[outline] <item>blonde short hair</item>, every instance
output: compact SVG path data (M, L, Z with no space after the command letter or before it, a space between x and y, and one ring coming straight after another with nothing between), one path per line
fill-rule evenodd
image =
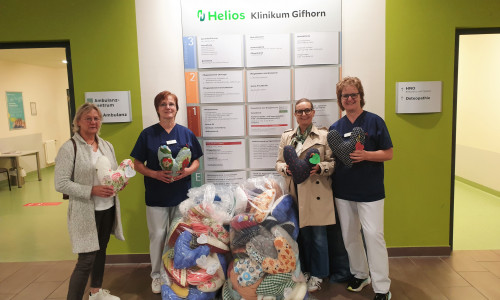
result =
M80 129L81 128L77 125L83 115L88 113L92 110L96 110L98 113L100 119L102 120L102 114L100 110L95 104L91 103L85 103L79 107L72 122L72 129L73 133L79 133ZM98 133L99 135L100 128L100 124Z

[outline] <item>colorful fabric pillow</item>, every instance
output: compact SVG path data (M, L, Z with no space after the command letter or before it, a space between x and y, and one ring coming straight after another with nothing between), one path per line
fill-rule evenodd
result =
M289 221L281 224L280 225L281 227L286 230L289 235L295 240L297 240L299 232L298 225L294 224L294 222Z
M247 253L252 260L259 264L262 264L265 258L269 258L276 259L278 258L278 253L274 246L274 241L275 237L266 229L262 228L260 231L260 234L254 237L247 243L246 247Z
M311 163L310 159L314 157L314 155L319 155L319 150L315 148L309 148L306 153L304 159L300 159L297 155L297 153L294 147L290 145L286 145L283 150L283 153L285 161L292 175L295 184L299 184L303 182L310 176L310 172L312 168L316 163Z
M184 300L182 299L186 297L181 297L176 294L171 288L170 286L163 284L161 287L161 294L162 300Z
M356 148L356 144L359 147L364 147L365 139L365 133L361 127L354 127L348 140L344 141L340 134L336 130L332 130L328 133L327 138L328 144L332 151L335 156L341 161L349 168L352 167L352 161L350 155Z
M230 263L228 270L228 276L231 281L232 286L235 291L243 298L246 300L258 300L256 290L259 285L263 279L263 278L259 279L257 282L252 285L248 286L241 286L238 282L237 277L238 279L238 274L235 273L233 269L233 262Z
M102 185L112 186L115 194L125 188L128 183L129 178L133 177L136 173L134 169L134 165L130 159L126 159L122 161L116 170L111 170L111 164L109 160L106 156L100 156L97 160L96 165L97 177L99 181Z
M289 273L283 273L279 274L270 274L266 275L256 291L258 295L269 296L277 296L284 297L284 292L285 288L293 288L296 284L292 279L292 275Z
M178 269L174 268L173 258L174 256L174 249L169 249L163 256L162 258L164 263L164 267L167 272L167 273L172 280L177 284L182 287L187 287L188 284L187 279L187 273L186 269Z
M163 145L158 148L157 156L162 170L167 170L172 171L172 175L175 176L177 175L177 172L185 168L189 165L191 158L191 151L188 147L184 147L180 150L174 159L172 152L168 146Z
M179 236L175 244L174 251L174 267L177 269L183 269L192 267L196 265L196 261L199 257L204 256L208 256L210 252L210 248L205 245L200 246L193 249L190 246L193 236L190 232L184 230Z
M211 235L201 234L196 240L196 245L205 245L209 247L210 248L210 252L221 253L226 253L230 251L230 250L229 246L219 240Z
M267 216L270 212L270 209L275 199L276 193L275 189L270 189L263 192L259 195L253 198L251 202L251 206L250 213L253 213L256 221L259 223L263 221Z
M187 287L182 287L178 285L174 282L172 282L170 286L170 287L174 293L178 296L182 298L186 298L188 296L189 292L189 288Z
M275 217L278 222L281 223L285 222L290 220L289 219L288 214L289 210L294 209L294 201L292 196L290 195L285 195L280 198L278 198L273 206L271 213L272 216Z
M180 234L186 230L191 228L189 224L185 222L184 222L182 217L177 217L172 221L167 239L167 243L169 247L174 247L175 244Z
M230 221L230 225L233 229L238 230L242 230L242 229L254 226L258 224L253 214L246 213L242 213L242 214L235 215Z
M232 281L228 280L224 283L222 290L222 299L225 300L241 300L241 296L232 288L231 282Z
M211 300L215 298L216 294L215 292L204 292L199 290L195 288L190 288L189 290L189 294L187 298L189 300Z
M233 263L234 267L233 268L234 273L237 274L237 281L240 286L250 286L254 284L262 278L265 274L262 269L261 265L255 262L249 258L243 259L235 259Z
M254 226L252 227L244 228L240 230L236 230L233 228L230 229L230 237L231 249L237 249L241 247L246 247L247 242L253 237L259 234L259 233L261 226Z
M284 237L279 237L274 240L274 245L278 253L278 257L279 258L275 259L268 257L264 259L262 265L262 269L266 272L271 274L286 273L294 271L296 268L296 257L291 248L291 246Z
M308 299L309 295L307 291L307 283L305 282L301 282L296 284L293 288L285 288L284 293L284 300L301 300Z
M277 225L272 228L270 232L275 238L280 237L284 237L291 247L292 251L297 254L299 251L298 245L297 243L285 229L279 225Z

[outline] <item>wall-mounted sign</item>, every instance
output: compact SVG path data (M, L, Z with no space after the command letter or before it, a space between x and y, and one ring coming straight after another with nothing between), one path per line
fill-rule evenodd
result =
M85 101L87 102L94 103L101 111L103 115L102 123L107 123L132 122L131 99L130 91L107 91L105 92L85 92Z
M442 111L442 81L424 81L420 82L396 82L396 113L433 113Z

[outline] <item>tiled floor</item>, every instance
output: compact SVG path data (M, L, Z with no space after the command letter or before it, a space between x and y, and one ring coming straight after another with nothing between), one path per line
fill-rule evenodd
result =
M454 251L450 257L408 257L390 258L391 290L394 300L425 300L429 299L458 300L500 299L500 251L487 250L475 251ZM64 299L67 291L69 277L75 262L71 261L54 262L0 263L0 300L11 300ZM125 264L123 265L108 265L105 274L104 287L109 289L123 300L136 299L162 299L159 295L151 294L149 276L150 268L149 264ZM313 293L310 299L325 300L333 300L352 299L356 300L373 299L374 294L369 285L359 293L348 292L345 288L345 284L324 282L320 291Z

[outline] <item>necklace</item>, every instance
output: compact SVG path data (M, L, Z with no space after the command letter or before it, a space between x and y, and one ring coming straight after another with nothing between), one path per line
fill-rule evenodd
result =
M87 144L91 146L95 143L95 138L92 142L92 143L89 144L87 141Z

